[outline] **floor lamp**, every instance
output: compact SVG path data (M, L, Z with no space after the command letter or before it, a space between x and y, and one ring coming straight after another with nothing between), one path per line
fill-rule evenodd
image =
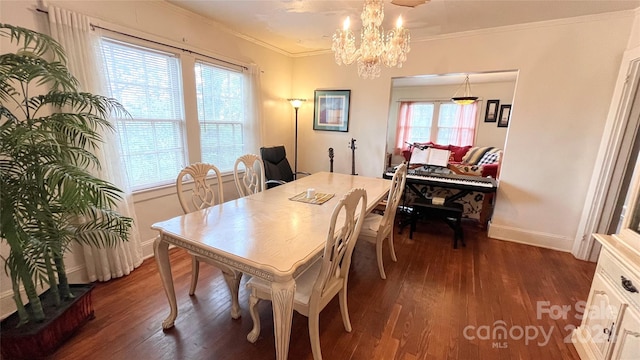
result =
M294 162L294 179L297 179L297 167L298 139L298 110L302 104L307 99L303 99L293 98L291 99L287 99L295 109L295 139Z

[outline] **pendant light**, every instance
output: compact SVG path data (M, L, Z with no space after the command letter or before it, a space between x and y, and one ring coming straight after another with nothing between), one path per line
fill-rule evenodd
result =
M471 96L471 93L468 73L465 78L464 82L451 99L455 103L461 105L467 105L475 103L479 98L475 96ZM463 96L456 96L462 87L464 87L464 92Z

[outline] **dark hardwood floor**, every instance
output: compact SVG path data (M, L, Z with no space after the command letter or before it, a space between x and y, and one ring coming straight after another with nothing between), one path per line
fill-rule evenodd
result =
M408 228L395 238L398 263L393 263L385 249L386 280L380 279L376 265L374 245L364 242L357 243L350 275L348 301L353 331L348 333L343 329L337 298L320 315L320 340L324 359L579 359L569 340L571 329L580 324L576 304L586 300L596 264L576 260L572 254L490 239L472 223L465 224L466 247L452 249L452 232L445 224L435 221L420 222L413 240L408 239ZM161 323L168 314L168 305L154 260L149 259L129 276L96 285L93 297L96 318L86 325L55 353L54 359L275 359L271 304L259 303L263 331L255 345L245 339L253 324L247 309L248 294L242 281L240 297L243 316L238 320L231 319L229 295L219 269L202 264L198 289L193 297L188 296L190 273L190 259L182 250L171 250L171 258L179 312L174 328L163 333ZM293 318L289 359L312 359L306 318L296 313Z

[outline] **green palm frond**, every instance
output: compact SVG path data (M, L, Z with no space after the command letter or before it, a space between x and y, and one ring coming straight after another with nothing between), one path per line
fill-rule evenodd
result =
M56 113L45 117L32 119L33 126L37 126L39 130L44 132L48 131L55 135L58 140L63 143L67 143L72 146L87 148L93 150L98 148L103 141L101 133L94 130L97 128L103 128L109 131L113 129L110 123L99 116L87 113Z
M53 56L54 61L59 61L66 64L66 56L62 46L52 38L45 34L35 32L29 29L24 28L2 23L0 23L0 36L5 37L10 37L12 42L18 43L22 45L22 49L30 51L39 56L43 56L46 54Z
M91 113L103 118L113 117L118 118L128 117L129 115L122 105L118 103L115 99L83 92L70 92L52 91L46 94L33 97L29 101L29 107L37 110L44 105L51 105L61 107L68 106L77 113Z
M65 210L74 213L78 213L81 209L93 206L104 208L110 208L114 206L118 200L122 199L120 190L108 182L98 178L77 167L66 164L66 166L46 166L47 182L46 186L52 189L56 189L56 199L64 206Z
M0 69L0 100L4 101L8 101L10 99L14 97L18 94L17 90L7 82L2 79L2 73Z
M16 83L26 83L35 82L36 85L49 85L54 88L59 88L67 91L71 91L77 88L78 82L69 71L63 62L50 62L31 53L13 54L9 53L0 55L0 77L3 82L10 83L12 81Z
M128 240L128 232L132 225L133 219L122 216L114 211L96 207L86 209L83 215L85 219L90 219L77 227L75 234L75 238L80 242L98 247L112 247L121 242Z

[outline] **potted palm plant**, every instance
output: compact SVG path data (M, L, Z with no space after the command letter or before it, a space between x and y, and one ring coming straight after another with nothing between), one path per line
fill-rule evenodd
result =
M108 117L112 114L127 114L122 106L114 100L106 97L78 91L78 83L66 67L66 56L61 46L49 36L28 29L0 23L0 36L9 38L18 50L0 54L0 242L10 250L4 259L4 268L12 283L13 295L17 311L2 322L1 344L3 357L36 357L54 351L60 343L46 344L47 340L30 339L23 343L13 335L42 331L33 329L52 323L52 317L59 315L64 307L77 302L81 295L90 291L91 286L78 288L68 283L63 257L73 242L89 243L97 246L111 246L127 239L132 219L119 214L113 210L121 197L121 191L112 184L92 175L101 165L91 151L102 145L101 133L103 129L112 130ZM68 328L74 323L82 324L93 315L92 306L86 302L78 304L84 313L62 319L62 328ZM66 329L67 333L54 335L47 330L41 336L61 342L75 329ZM25 291L28 304L22 303L21 288ZM38 295L38 288L49 288L43 293ZM19 350L18 354L7 352L15 347Z

